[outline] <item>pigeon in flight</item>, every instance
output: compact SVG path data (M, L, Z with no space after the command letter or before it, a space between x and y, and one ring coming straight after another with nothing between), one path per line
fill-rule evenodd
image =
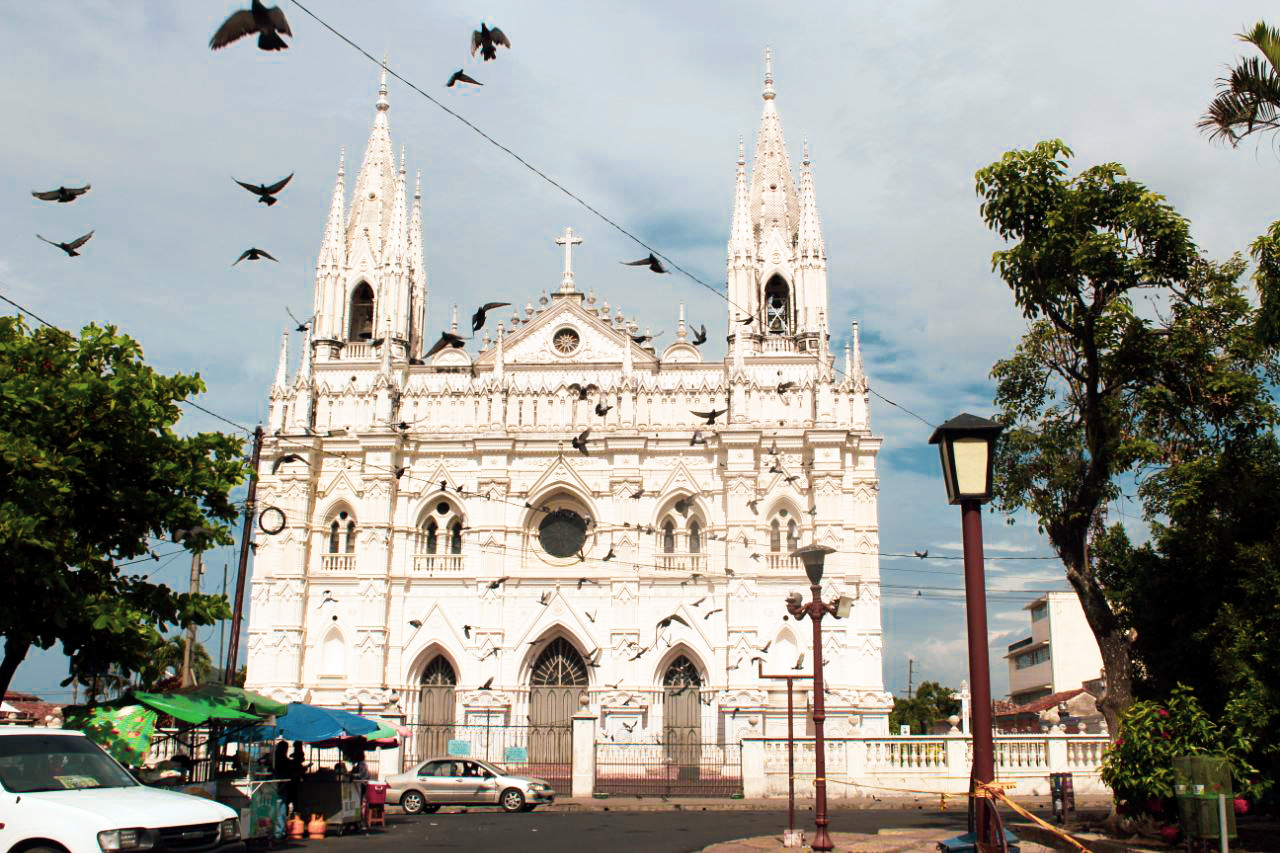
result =
M805 657L805 653L801 652L797 660L795 665L792 669L796 671L803 669Z
M299 320L292 313L290 309L286 305L286 311L292 320L297 324L296 331L301 333L306 331L309 325L315 318L316 314L314 314L304 320Z
M614 547L611 545L606 555L602 559L602 561L608 561L616 557L616 553Z
M699 330L694 331L694 338L692 342L693 346L699 346L707 342L707 336L705 324L702 324Z
M689 446L706 445L707 441L701 430L695 430L690 440Z
M543 606L547 606L549 603L550 597L548 592L543 592L539 598L538 603Z
M599 663L602 653L602 649L598 646L593 653L588 657L586 663L588 667L598 668L600 664Z
M726 413L728 408L717 410L713 409L708 412L699 412L691 410L691 414L697 417L706 419L706 425L714 425L717 418Z
M445 86L451 88L460 82L480 86L484 84L466 74L463 69L457 69L450 77Z
M587 444L590 429L587 429L571 440L571 445L584 456L589 456Z
M594 624L596 617L595 611L584 611L584 615L588 620Z
M914 549L913 554L916 558L924 559L928 557L928 551L927 549L923 551L915 550Z
M283 12L277 7L266 7L258 0L252 0L251 8L247 10L241 9L231 14L218 29L210 40L211 50L218 50L248 35L258 33L258 46L261 50L270 51L287 49L288 45L280 35L293 36Z
M628 659L631 661L637 660L647 652L651 647L642 647L636 652L637 653Z
M480 29L473 32L471 46L471 54L473 58L479 49L484 61L490 61L496 59L498 45L511 49L511 42L499 28L489 28L483 22Z
M770 647L772 641L770 639L764 646L757 649L758 652L767 653Z
M46 191L32 191L32 196L40 200L53 201L60 203L68 203L73 201L80 196L88 192L91 188L91 184L86 184L85 186L77 188L70 188L61 186L54 190Z
M443 332L440 339L431 348L424 356L428 358L447 348L462 348L466 339L450 332Z
M698 607L707 600L708 596L704 596L694 602L690 605L694 607Z
M468 625L464 625L463 630L465 638L470 639L471 637L472 626Z
M243 252L236 262L233 262L232 266L236 265L240 262L247 259L253 261L259 260L263 258L278 262L277 259L264 250L259 249L255 247L251 247Z
M775 461L770 467L768 473L775 474L784 474L786 473Z
M37 237L43 241L58 247L68 254L69 257L74 257L80 254L77 250L90 240L95 231L91 231L69 242L56 242L43 237L37 233Z
M749 558L757 562L761 559L761 555L757 552L753 552L753 553L749 555Z
M575 382L567 386L567 390L576 394L578 400L588 400L588 395L599 390L595 384L589 384L584 386Z
M722 612L724 608L717 608L707 612L703 617L704 621L708 619L716 613Z
M482 690L487 690L491 689L494 678L492 676L477 689Z
M248 191L260 197L258 201L272 207L277 201L276 196L289 182L294 175L292 172L290 175L271 185L249 183L233 178L235 182Z
M634 261L620 263L631 266L646 266L652 271L656 273L667 273L668 271L658 258L654 254L650 253L646 258Z
M511 303L497 302L488 302L478 308L472 316L472 331L478 331L485 325L487 312L502 307L507 307Z
M806 512L808 514L812 517L816 517L818 510L816 505L809 508Z
M661 336L665 332L658 332L660 333L653 334L647 333L639 335L630 335L631 339L636 343L642 346Z
M278 470L282 465L298 461L302 461L303 458L299 455L295 453L288 453L276 460L272 466L272 475L276 474Z
M637 490L629 497L632 499L638 500L644 495L645 491L643 487L638 487Z
M489 583L488 586L489 589L497 589L510 579L509 576L503 576Z
M783 382L779 382L776 388L777 393L781 395L795 388L797 384L793 381L785 381Z
M758 515L758 510L759 498L755 498L747 502L747 506L752 512L754 514Z
M785 483L791 484L795 482L799 479L798 475L790 475L783 478Z
M691 627L688 622L678 614L672 614L656 622L656 630L661 630L670 626L673 622L681 624L687 627Z
M583 585L588 583L599 586L599 582L595 580L583 577L577 580L577 589L581 589Z
M601 399L594 407L595 415L603 417L614 407L607 403L607 399Z
M749 325L754 322L756 318L753 316L749 316L738 322L742 325L745 326Z
M413 628L417 629L421 628L422 624L421 620L412 619L408 622Z

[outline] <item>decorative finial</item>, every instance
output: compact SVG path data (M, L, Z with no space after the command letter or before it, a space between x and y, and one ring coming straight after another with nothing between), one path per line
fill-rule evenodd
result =
M340 148L340 160L339 164L338 175L340 178L345 176L345 146Z
M422 175L421 170L418 170L416 177L416 183L414 195L415 200L421 199L421 187L422 183L421 181Z
M405 155L405 146L403 143L401 147L400 158L400 166L399 173L403 176L406 171L405 164L406 160Z
M805 137L803 141L803 152L802 165L806 166L810 166L810 158L807 137Z
M571 227L566 227L564 234L555 239L555 243L564 247L564 265L560 293L575 293L574 276L572 269L572 252L573 246L581 244L584 240L576 235Z
M687 332L685 318L685 305L682 301L679 305L679 314L677 336L678 340L684 341L687 337Z
M763 97L766 100L773 100L775 95L773 83L771 48L766 47L765 56L765 75Z
M455 302L452 309L451 333L456 334L458 330L458 306Z
M380 75L379 96L376 106L379 111L387 111L389 107L387 80L387 56L384 52L384 58Z
M743 139L740 137L738 149L738 156L737 165L741 167L745 166L745 147Z

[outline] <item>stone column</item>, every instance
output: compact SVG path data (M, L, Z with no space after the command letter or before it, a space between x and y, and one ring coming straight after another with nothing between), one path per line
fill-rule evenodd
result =
M597 715L585 709L573 715L572 722L572 778L570 795L576 798L591 797L594 792L595 764L595 730Z
M749 800L754 799L761 799L767 797L767 780L765 770L765 739L758 738L742 738L741 743L741 768L744 798Z

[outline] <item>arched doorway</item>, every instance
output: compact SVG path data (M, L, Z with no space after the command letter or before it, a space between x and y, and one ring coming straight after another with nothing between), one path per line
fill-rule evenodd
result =
M373 336L374 316L374 291L367 282L361 282L353 292L350 301L348 340L357 342L370 340Z
M447 754L448 741L453 738L455 716L457 676L449 660L438 654L428 664L421 677L418 723L417 754L419 760Z
M682 654L669 664L663 676L664 700L663 704L664 748L667 760L679 768L677 777L679 781L697 780L702 740L700 704L700 690L702 683L695 664Z
M588 685L587 671L582 657L569 641L561 637L550 642L537 659L531 672L529 757L532 764L563 765L572 768L572 718L579 706L579 697Z
M769 279L764 292L765 322L765 332L772 335L785 335L792 334L792 306L789 286L781 276L775 275Z

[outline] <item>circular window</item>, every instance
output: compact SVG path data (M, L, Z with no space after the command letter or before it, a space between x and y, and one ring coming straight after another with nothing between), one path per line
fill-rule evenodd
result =
M571 328L566 327L560 329L554 334L553 343L555 350L562 355L570 355L577 351L580 345L580 337L577 331Z
M441 515L447 514L450 510L450 505L446 502L441 501L437 504L436 508L436 512Z
M587 524L585 519L575 511L565 508L558 508L549 513L539 526L539 543L547 554L557 558L565 558L573 556L580 552L586 540Z

